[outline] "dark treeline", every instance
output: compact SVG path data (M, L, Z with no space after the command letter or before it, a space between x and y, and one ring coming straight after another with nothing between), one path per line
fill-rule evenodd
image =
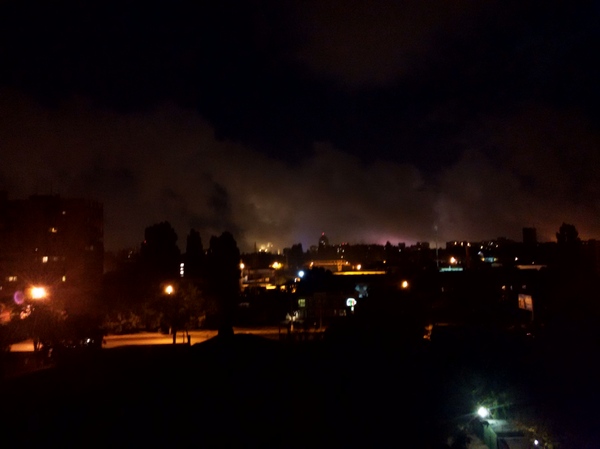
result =
M128 329L113 329L117 331L169 329L173 332L192 329L202 325L218 329L226 335L232 332L233 320L232 316L240 293L240 253L233 235L228 232L210 238L209 246L205 251L199 232L192 228L186 240L185 253L181 254L177 244L177 234L167 221L146 228L144 240L138 253L133 252L126 258L121 258L117 267L105 276L103 301L101 307L107 318L107 326L111 324L111 316L120 316Z

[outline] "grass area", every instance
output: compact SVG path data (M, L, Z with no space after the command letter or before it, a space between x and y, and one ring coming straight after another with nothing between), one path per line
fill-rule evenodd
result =
M212 339L197 345L125 347L64 356L55 368L6 381L3 386L3 404L10 413L2 422L3 434L9 443L38 446L57 445L137 447L147 445L214 447L387 447L436 448L462 424L473 418L474 406L481 401L496 405L495 413L519 418L524 424L548 431L567 448L572 441L597 448L598 436L586 402L597 397L591 363L573 353L571 362L580 364L575 371L548 359L544 348L504 339L495 340L489 335L473 340L473 336L435 341L408 341L402 336L340 332L328 334L325 339L299 342L275 341L253 335L237 335L231 339Z

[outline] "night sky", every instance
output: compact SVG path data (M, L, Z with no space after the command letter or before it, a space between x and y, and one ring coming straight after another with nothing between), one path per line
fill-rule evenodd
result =
M562 222L574 223L582 238L600 238L600 7L598 2L523 1L296 1L130 2L62 2L0 1L0 186L12 199L52 193L67 197L93 197L105 203L105 247L113 249L140 245L145 227L167 219L175 226L182 249L190 228L198 228L206 246L211 235L231 230L243 252L270 241L278 249L300 242L307 248L325 231L333 243L440 241L505 237L521 240L521 227L537 226L539 240L552 240Z

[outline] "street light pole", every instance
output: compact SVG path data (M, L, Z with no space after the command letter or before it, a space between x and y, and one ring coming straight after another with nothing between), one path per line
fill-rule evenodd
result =
M176 343L176 333L177 333L174 322L174 318L172 315L170 318L171 321L170 326L172 335L173 345L177 344ZM172 296L175 290L173 286L174 285L169 284L164 288L164 292L169 296ZM168 309L166 310L170 310L172 305L170 303Z
M438 232L438 226L436 223L434 226L435 236L436 256L436 265L438 272L439 270L439 257Z
M33 307L31 311L33 315L33 321L31 330L32 338L33 342L34 352L37 352L41 347L41 343L39 339L35 334L36 332L37 322L39 311L40 310L36 311L36 307ZM47 291L45 287L39 286L33 286L29 289L29 293L32 300L37 301L35 302L44 300L47 296Z

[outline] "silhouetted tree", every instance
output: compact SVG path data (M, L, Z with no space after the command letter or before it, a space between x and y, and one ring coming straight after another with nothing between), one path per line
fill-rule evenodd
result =
M184 282L180 282L175 285L172 293L168 294L161 292L157 295L151 307L152 309L160 314L162 323L171 329L174 343L178 331L182 331L186 332L198 325L200 316L206 312L206 305L203 296L200 291L194 283Z
M577 245L580 241L579 235L577 230L575 226L571 224L563 223L560 227L558 232L556 233L557 243L560 245Z
M219 330L219 335L226 336L233 334L233 320L240 292L240 253L236 242L231 233L225 232L218 237L212 236L210 240L210 244L207 256L207 286L210 293L216 300L218 311Z
M203 271L204 263L204 250L199 232L192 228L187 238L185 258L184 256L185 264L185 277L187 278L196 279L200 277Z
M145 238L141 248L141 257L143 266L149 274L159 280L177 277L179 265L180 251L177 245L177 235L170 223L165 221L151 226L145 229Z
M27 319L29 326L29 332L32 339L35 351L50 347L60 341L62 336L61 333L64 333L64 322L65 316L59 311L48 304L41 303L32 305L28 308L31 311Z
M557 265L561 271L565 272L581 270L583 264L581 250L581 241L579 237L578 232L575 226L571 224L563 223L556 234L557 242L557 251L558 261Z

